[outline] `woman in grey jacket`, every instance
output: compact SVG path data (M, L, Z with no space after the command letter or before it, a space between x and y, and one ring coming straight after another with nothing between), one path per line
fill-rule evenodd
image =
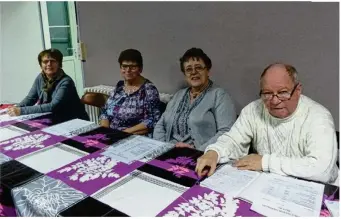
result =
M66 75L62 69L62 65L63 55L58 49L49 49L41 52L38 56L38 61L42 71L37 77L28 95L17 105L8 109L8 114L12 116L16 116L37 113L42 113L51 112L54 114L55 118L61 121L65 121L76 118L87 120L89 119L84 106L81 102L74 83L72 79L67 75Z
M208 144L212 144L223 133L229 131L236 119L236 112L231 98L227 92L223 89L216 86L209 78L210 70L212 66L210 58L200 48L193 48L186 51L184 55L180 59L180 66L181 70L184 74L189 87L181 90L177 92L168 104L166 109L161 118L156 125L154 129L153 138L159 140L173 143L178 147L193 147L199 150L204 151Z

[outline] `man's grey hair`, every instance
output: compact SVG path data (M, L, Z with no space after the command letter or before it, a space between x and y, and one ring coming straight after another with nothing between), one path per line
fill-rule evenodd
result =
M272 64L271 64L264 69L261 75L260 79L260 83L261 83L264 76L268 70L272 67L276 65L280 65L284 67L295 85L299 83L298 77L298 73L296 69L296 68L291 65L280 63L274 63Z

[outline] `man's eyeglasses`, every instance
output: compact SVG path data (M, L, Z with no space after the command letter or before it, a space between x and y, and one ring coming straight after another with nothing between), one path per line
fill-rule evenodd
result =
M132 70L136 70L140 67L137 65L127 65L123 64L119 67L121 67L121 69L126 70L131 69Z
M296 89L298 85L299 84L296 84L291 92L287 91L283 91L279 92L276 94L269 92L263 92L265 93L260 92L260 94L259 94L263 100L272 100L275 95L278 99L283 101L288 100L291 98Z
M195 66L194 69L190 67L185 69L185 71L184 69L186 75L191 75L191 74L196 72L200 73L203 72L206 67L200 66Z

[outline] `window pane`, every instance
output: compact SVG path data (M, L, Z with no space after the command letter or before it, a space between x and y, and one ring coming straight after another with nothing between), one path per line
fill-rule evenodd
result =
M64 56L71 56L73 55L72 44L70 33L69 19L68 12L68 3L66 2L46 2L47 6L49 25L50 35L51 47L60 50Z
M68 8L67 2L47 2L48 19L50 27L51 26L60 26L69 25Z
M64 56L69 56L73 55L72 47L72 45L70 35L70 27L66 26L67 27L50 27L50 36L51 44L52 48L55 48L59 50L63 53Z

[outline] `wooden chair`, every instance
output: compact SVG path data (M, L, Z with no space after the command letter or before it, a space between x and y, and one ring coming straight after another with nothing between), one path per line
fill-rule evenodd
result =
M84 94L81 99L82 103L85 104L92 106L94 106L100 108L104 107L105 104L109 96L105 94L99 93L88 92Z

